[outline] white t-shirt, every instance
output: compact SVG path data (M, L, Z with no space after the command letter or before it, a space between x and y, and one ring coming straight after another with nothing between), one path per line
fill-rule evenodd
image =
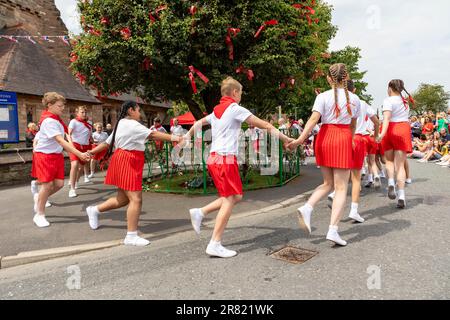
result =
M176 125L178 126L172 126L170 129L170 131L173 135L180 136L184 135L184 130L182 126L180 125Z
M114 147L117 149L130 150L145 151L145 143L149 136L152 130L149 129L135 120L129 119L121 119L118 124L115 138ZM107 144L111 144L114 131L106 141Z
M351 123L351 119L359 117L360 103L360 99L353 93L349 92L349 95L351 106L352 115L350 116L347 111L346 105L347 103L344 89L338 89L338 103L340 110L339 117L336 117L335 108L334 89L322 93L317 96L313 107L312 111L316 111L320 113L322 117L321 124L344 124L346 125Z
M72 119L69 124L68 128L72 130L71 135L72 141L81 145L89 145L89 141L91 136L92 130L88 128L82 123L76 119Z
M399 96L393 96L386 98L383 103L383 106L382 111L390 111L392 112L392 116L390 122L408 122L409 120L409 108L410 107L406 108L401 97Z
M47 118L41 123L40 130L35 138L37 138L37 142L36 146L34 150L35 152L39 152L47 154L58 153L62 153L63 147L58 143L54 137L59 135L64 138L65 133L64 128L60 122L56 120L51 118Z
M92 134L92 137L95 144L100 144L104 142L108 139L108 134L105 132L98 133L97 131Z
M207 122L211 125L212 136L211 153L215 152L221 155L238 155L239 145L238 141L242 123L253 114L250 111L240 106L236 103L232 103L225 111L220 119L217 118L214 113L212 113L206 117Z
M367 135L369 134L368 129L368 122L372 122L369 119L375 115L377 115L376 114L375 110L364 101L361 100L360 103L361 108L360 109L359 115L357 121L356 131L355 132L356 134Z

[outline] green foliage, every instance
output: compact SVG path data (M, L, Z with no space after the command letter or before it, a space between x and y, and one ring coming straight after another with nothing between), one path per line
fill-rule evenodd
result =
M102 94L133 91L148 99L164 99L186 102L196 117L202 116L201 105L210 112L220 97L220 82L227 76L232 75L244 85L243 105L261 114L275 111L277 105L293 105L309 110L315 97L316 82L312 79L318 70L324 72L326 64L322 55L327 50L330 39L335 35L336 29L331 23L331 7L321 0L294 1L290 0L217 0L199 1L177 0L93 0L91 4L87 2L79 4L84 31L73 50L72 69L74 73L84 75L87 86L96 86ZM194 96L189 77L189 69L191 65L208 77L210 81L207 85L195 74L195 80L199 93ZM225 40L229 28L239 28L240 32L232 39L234 50L234 60L229 60L229 48ZM263 22L277 19L279 24L266 26L258 38L253 37ZM240 66L253 71L256 78L250 81L245 72L235 73ZM292 7L295 2L315 9L314 14L305 8L299 9ZM294 86L289 83L289 77L296 79ZM162 5L167 5L166 9L155 12ZM196 11L193 15L189 9L196 5ZM127 38L127 27L130 33Z
M446 92L443 85L435 84L434 85L421 83L418 89L413 93L413 97L415 101L415 105L412 110L417 114L421 114L424 112L432 111L435 112L446 111L449 106L450 94L449 92Z

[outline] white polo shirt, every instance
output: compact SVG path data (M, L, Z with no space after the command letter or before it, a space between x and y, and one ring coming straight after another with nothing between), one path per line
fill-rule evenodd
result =
M64 128L60 122L56 120L51 118L47 118L41 123L40 130L35 138L37 138L37 143L34 152L39 152L47 154L58 153L62 153L63 147L56 141L55 136L61 135L64 138L65 133Z
M149 136L152 130L149 129L135 120L129 119L121 119L118 124L115 138L114 147L117 149L130 150L145 151L145 143ZM111 144L114 131L106 141L107 144Z
M71 135L72 141L81 145L89 145L89 141L92 133L92 130L88 128L82 123L76 119L72 119L69 124L68 128L72 130Z
M393 96L386 98L383 103L383 106L382 111L390 111L392 112L392 116L390 122L409 122L409 117L410 111L409 106L407 109L405 106L401 97L399 96Z
M215 152L221 155L238 155L239 145L239 137L242 122L246 121L252 114L250 111L242 107L236 103L232 103L225 111L220 119L217 118L214 113L212 113L206 117L207 122L211 125L212 136L211 153Z
M349 96L351 107L352 115L349 114L346 106L347 102L344 89L338 89L338 104L340 109L340 113L338 117L336 117L335 110L335 105L334 90L332 89L317 95L312 111L316 111L320 113L322 117L321 124L342 124L347 125L351 123L351 119L359 117L360 103L360 99L353 93L349 92Z
M360 100L360 106L361 106L359 114L357 121L357 125L355 133L358 134L365 135L369 135L368 128L368 123L371 122L369 119L375 115L377 115L376 114L375 110L364 101Z

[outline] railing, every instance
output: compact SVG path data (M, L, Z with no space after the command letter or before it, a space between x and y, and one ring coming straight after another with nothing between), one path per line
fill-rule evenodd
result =
M203 131L201 137L191 139L190 148L184 148L181 153L181 158L173 157L172 153L174 146L172 142L159 142L151 141L147 143L145 152L146 162L144 169L143 190L157 192L195 194L215 194L217 191L208 172L206 162L210 148L210 139L205 139L209 131ZM241 135L239 156L238 161L244 190L253 190L272 187L282 186L300 175L300 162L304 157L302 147L290 153L284 150L281 142L273 139L266 133L260 132L257 140L253 140L251 136ZM299 134L287 131L286 134L295 137Z

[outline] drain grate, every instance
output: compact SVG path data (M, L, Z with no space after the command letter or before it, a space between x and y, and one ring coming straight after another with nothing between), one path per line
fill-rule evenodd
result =
M283 248L271 254L270 254L273 258L285 261L291 263L296 264L300 264L305 262L313 257L319 253L316 251L309 250L295 247L291 246L287 246Z

